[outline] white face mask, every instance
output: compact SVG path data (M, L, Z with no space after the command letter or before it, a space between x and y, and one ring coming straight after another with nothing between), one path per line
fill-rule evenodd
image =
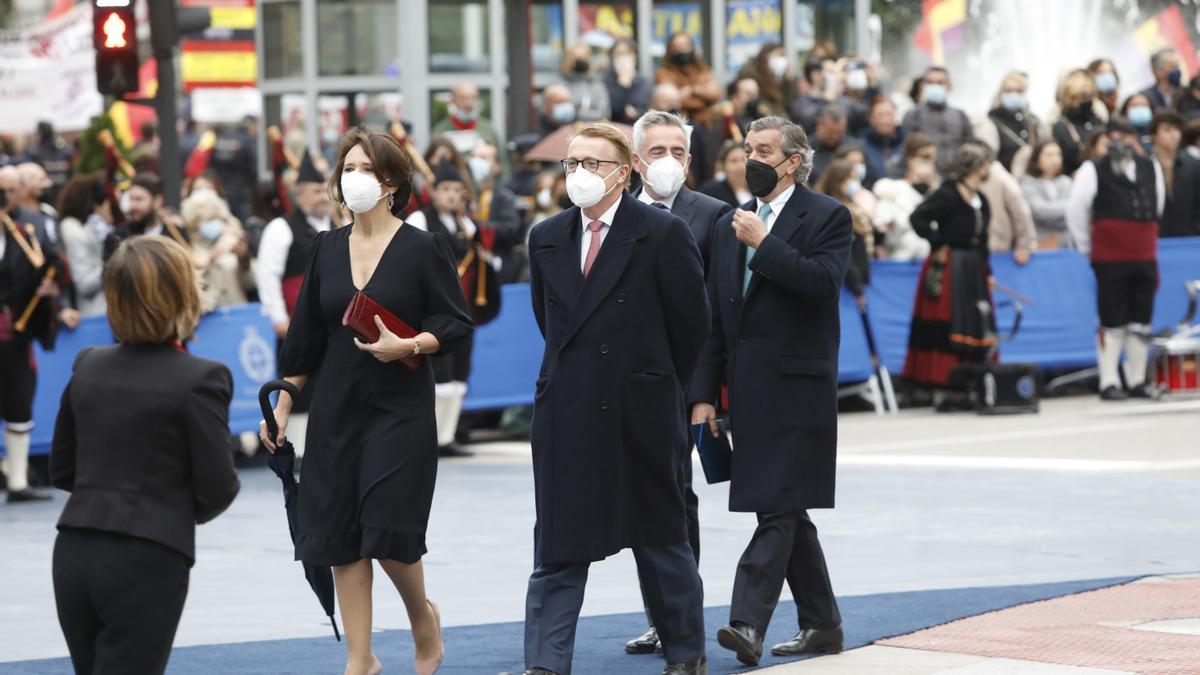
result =
M847 198L853 198L862 189L862 185L858 179L852 179L843 185L843 192Z
M483 185L491 177L492 169L492 163L480 157L470 157L468 161L468 165L474 181L477 187Z
M672 157L667 156L659 159L648 165L642 179L653 193L659 197L665 199L672 197L678 192L685 180L685 172L683 166Z
M370 175L357 171L342 174L340 184L344 203L352 211L359 214L371 211L383 196L380 183Z
M846 88L851 91L862 91L866 90L869 84L869 79L865 70L859 69L855 69L846 74Z
M625 55L623 56L618 56L613 59L613 66L615 70L619 72L632 71L636 69L636 59L632 56Z
M586 170L580 166L566 178L566 187L568 196L575 205L583 209L593 206L599 202L615 188L617 184L605 190L605 183L607 179L621 169L620 165L607 175L603 177Z
M548 188L544 188L536 194L536 203L539 208L544 210L549 208L551 205L551 190Z
M776 78L783 78L787 71L789 66L789 61L786 56L778 55L769 58L768 63L769 68Z
M855 174L859 181L865 180L867 172L867 167L863 164L855 164Z

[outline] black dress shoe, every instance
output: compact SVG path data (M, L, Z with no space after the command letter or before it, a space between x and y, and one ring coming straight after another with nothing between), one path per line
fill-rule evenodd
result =
M1103 401L1123 401L1128 399L1129 395L1121 389L1115 386L1109 386L1100 392L1100 399Z
M842 629L839 627L834 629L803 629L789 641L775 645L771 650L772 655L779 656L797 656L809 653L822 652L829 654L840 653L843 649L844 638Z
M524 671L523 675L558 675L552 671L538 667L535 667Z
M662 648L656 629L652 626L642 635L626 643L625 648L626 653L631 654L652 654L658 651Z
M53 495L28 487L19 491L9 491L7 494L7 503L13 503L39 501L51 500Z
M1144 383L1134 387L1129 390L1128 395L1130 398L1143 399L1157 399L1159 394L1157 390Z
M753 666L757 665L762 655L763 645L763 637L756 628L739 622L735 622L718 630L717 636L719 645L734 652L742 664Z
M438 447L438 456L442 458L461 458L474 456L474 453L454 443Z
M707 675L708 671L707 667L706 658L702 656L699 660L669 664L661 675Z

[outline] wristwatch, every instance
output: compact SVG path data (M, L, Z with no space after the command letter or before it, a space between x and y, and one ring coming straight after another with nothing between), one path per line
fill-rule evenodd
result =
M414 338L414 347L413 351L411 355L416 356L421 354L421 345L418 338Z

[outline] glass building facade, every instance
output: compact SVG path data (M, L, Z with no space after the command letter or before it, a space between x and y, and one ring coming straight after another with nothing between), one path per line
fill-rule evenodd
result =
M258 0L259 77L265 125L278 125L293 138L304 138L311 148L330 155L337 138L353 124L383 127L388 120L402 118L413 125L413 139L423 148L432 125L445 117L450 87L466 79L479 86L484 113L504 135L508 116L505 105L508 85L506 8L515 0ZM640 71L651 78L670 35L681 30L694 36L704 59L712 66L719 81L726 83L765 42L780 42L795 59L796 68L815 45L829 40L845 52L854 51L867 34L864 28L869 3L864 0L565 0L530 0L530 56L535 93L557 78L565 48L581 41L603 56L617 37L629 37L638 44Z

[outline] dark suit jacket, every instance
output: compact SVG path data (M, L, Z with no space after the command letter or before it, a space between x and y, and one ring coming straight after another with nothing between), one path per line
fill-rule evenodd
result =
M737 208L740 204L737 198L734 190L727 180L714 178L706 182L700 186L699 191L728 205L732 208Z
M700 252L706 278L710 265L712 232L720 218L732 211L732 207L710 196L691 190L686 186L682 186L672 205L671 212L680 218L687 224Z
M734 443L730 508L735 511L782 512L834 506L837 412L837 372L840 335L839 295L846 273L852 235L850 212L836 200L798 186L751 261L752 278L744 299L742 293L747 247L737 240L728 215L717 225L708 290L713 311L711 332L688 395L689 402L716 402L721 383L728 383L731 427ZM754 212L758 206L752 201L741 208Z
M588 277L581 276L581 210L573 207L537 224L530 237L532 307L546 345L536 390L532 435L537 520L535 557L544 563L595 561L632 546L684 543L686 539L684 500L676 469L689 451L683 392L694 369L706 337L709 315L700 254L684 222L662 209L643 204L627 193L622 197L612 225Z
M58 522L58 528L82 528L112 532L159 542L194 560L194 525L211 520L227 508L239 490L227 417L232 394L232 377L226 365L188 355L169 345L123 345L83 350L76 359L72 378L63 393L52 442L50 473L52 485L72 493Z

